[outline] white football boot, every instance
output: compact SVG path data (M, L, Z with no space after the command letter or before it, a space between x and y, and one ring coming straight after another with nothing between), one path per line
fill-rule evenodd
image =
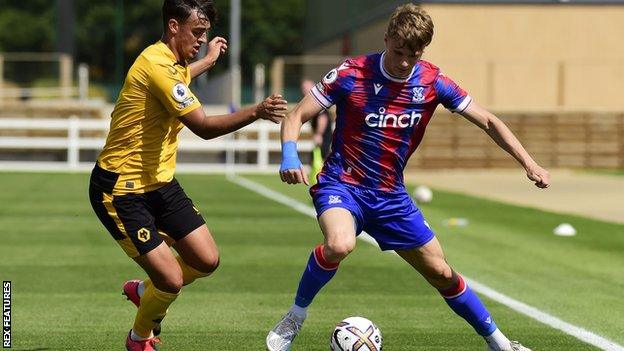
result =
M522 345L517 341L511 341L510 344L510 348L502 350L503 351L532 351L532 350ZM498 351L498 348L495 348L486 343L486 347L485 350L488 351Z
M275 327L271 330L267 336L266 341L267 350L272 351L290 351L292 344L292 342L297 335L303 324L304 318L299 317L290 311L289 311Z

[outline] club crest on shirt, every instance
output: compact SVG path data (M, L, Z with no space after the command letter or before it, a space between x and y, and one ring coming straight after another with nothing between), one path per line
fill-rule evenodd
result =
M424 93L425 87L414 87L413 90L413 94L412 101L415 102L423 102L426 98Z
M178 74L178 70L174 67L168 67L168 71L172 76L176 76Z
M178 83L173 86L172 93L173 98L178 102L182 103L189 98L189 93L188 89L185 84L181 83Z

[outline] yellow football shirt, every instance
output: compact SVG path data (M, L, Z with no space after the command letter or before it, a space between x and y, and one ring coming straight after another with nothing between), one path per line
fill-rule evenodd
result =
M159 42L145 49L135 61L129 71L111 116L110 130L104 148L97 161L100 167L120 175L113 191L113 195L148 192L156 189L171 181L174 175L179 132L184 126L177 118L201 106L200 102L188 88L191 79L189 67L177 62L173 53L163 42Z

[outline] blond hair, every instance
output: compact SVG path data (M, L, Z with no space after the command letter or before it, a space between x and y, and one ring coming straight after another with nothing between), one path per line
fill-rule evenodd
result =
M429 15L421 8L414 4L409 3L398 7L393 13L389 21L387 31L387 36L401 42L401 46L407 45L410 50L418 51L423 49L431 43L434 31L434 25Z

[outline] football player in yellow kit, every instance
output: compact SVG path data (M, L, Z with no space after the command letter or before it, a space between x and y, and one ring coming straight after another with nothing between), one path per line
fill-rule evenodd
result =
M155 350L161 323L169 306L178 296L183 285L189 284L198 278L210 275L219 265L219 255L216 244L201 215L174 177L179 132L185 126L202 138L209 139L232 132L259 119L264 119L279 123L286 113L286 101L279 95L274 94L259 104L227 115L206 116L198 100L188 87L192 78L208 70L227 48L226 40L217 36L207 43L207 31L215 21L216 11L211 0L164 0L163 9L164 32L161 40L145 49L130 68L112 114L111 126L104 149L98 158L90 180L90 201L97 216L124 251L140 265L149 277L144 280L130 280L123 285L123 292L138 308L134 324L126 339L126 350ZM207 56L190 64L204 43L208 45ZM168 245L173 246L179 255L175 257Z

